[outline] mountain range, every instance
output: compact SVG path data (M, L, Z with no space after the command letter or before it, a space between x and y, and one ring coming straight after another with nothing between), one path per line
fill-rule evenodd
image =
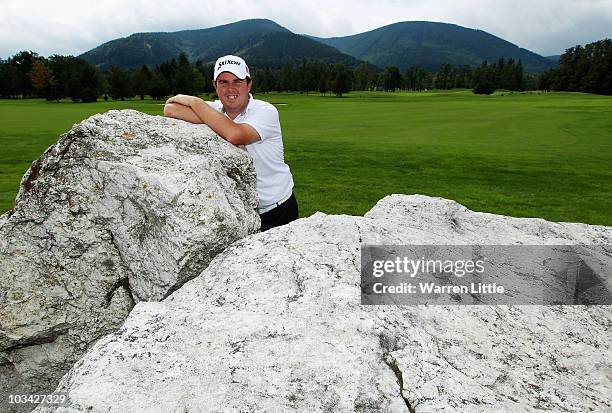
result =
M153 66L177 57L181 53L185 53L191 61L214 62L220 55L233 54L242 56L251 66L276 68L305 61L317 61L325 63L341 63L350 67L366 62L381 68L393 65L403 70L411 66L420 66L430 70L436 70L443 64L476 66L485 61L494 62L500 58L521 60L527 72L541 72L556 66L556 62L539 55L486 32L446 23L416 21L396 23L370 31L350 36L326 38L297 34L268 19L250 19L211 28L170 32L136 33L124 38L112 40L84 53L80 57L102 68L114 65L125 68L135 68L144 65Z

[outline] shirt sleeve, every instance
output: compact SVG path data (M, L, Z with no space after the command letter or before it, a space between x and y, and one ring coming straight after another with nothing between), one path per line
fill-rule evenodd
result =
M260 107L248 114L248 116L239 123L246 123L253 127L258 133L262 141L272 138L277 137L281 135L281 130L279 117L277 109L272 104L268 104Z

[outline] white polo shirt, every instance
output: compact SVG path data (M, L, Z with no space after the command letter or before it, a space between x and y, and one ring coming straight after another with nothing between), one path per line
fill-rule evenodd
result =
M255 99L249 93L249 102L245 110L233 120L237 123L246 123L253 127L258 133L261 139L245 146L248 152L252 156L257 176L256 184L259 200L259 209L266 209L278 202L282 202L290 197L294 184L290 168L284 161L284 152L280 122L277 109L270 103ZM225 113L221 101L207 102L218 111Z

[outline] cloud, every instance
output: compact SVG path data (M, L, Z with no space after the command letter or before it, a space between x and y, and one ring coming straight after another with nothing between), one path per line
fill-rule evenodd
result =
M295 32L325 37L355 34L399 21L420 20L447 22L484 30L520 46L545 55L561 53L565 48L609 37L612 24L612 1L582 0L519 0L502 2L481 0L447 1L381 0L377 2L362 0L321 0L282 2L267 0L252 2L226 0L222 4L200 0L159 1L79 0L3 0L0 22L0 56L5 58L21 50L32 50L46 56L53 54L80 54L107 41L137 32L170 31L211 27L250 18L269 18Z

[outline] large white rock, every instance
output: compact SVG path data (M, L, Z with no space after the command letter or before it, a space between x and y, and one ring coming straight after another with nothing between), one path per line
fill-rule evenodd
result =
M51 392L62 376L94 340L115 330L123 321L136 302L162 299L188 280L198 275L218 253L231 243L259 230L255 171L250 156L219 138L208 127L127 110L96 115L76 125L35 162L23 178L15 209L2 217L0 229L0 412L25 407L5 405L7 395Z
M382 200L364 217L316 215L239 241L217 256L205 271L161 302L137 303L122 328L97 342L62 380L56 391L68 394L69 405L55 408L39 406L36 412L109 412L294 411L423 412L610 411L612 396L610 349L611 306L360 306L360 249L362 244L611 244L612 228L549 222L539 219L521 219L472 212L452 201L437 198L393 195Z

